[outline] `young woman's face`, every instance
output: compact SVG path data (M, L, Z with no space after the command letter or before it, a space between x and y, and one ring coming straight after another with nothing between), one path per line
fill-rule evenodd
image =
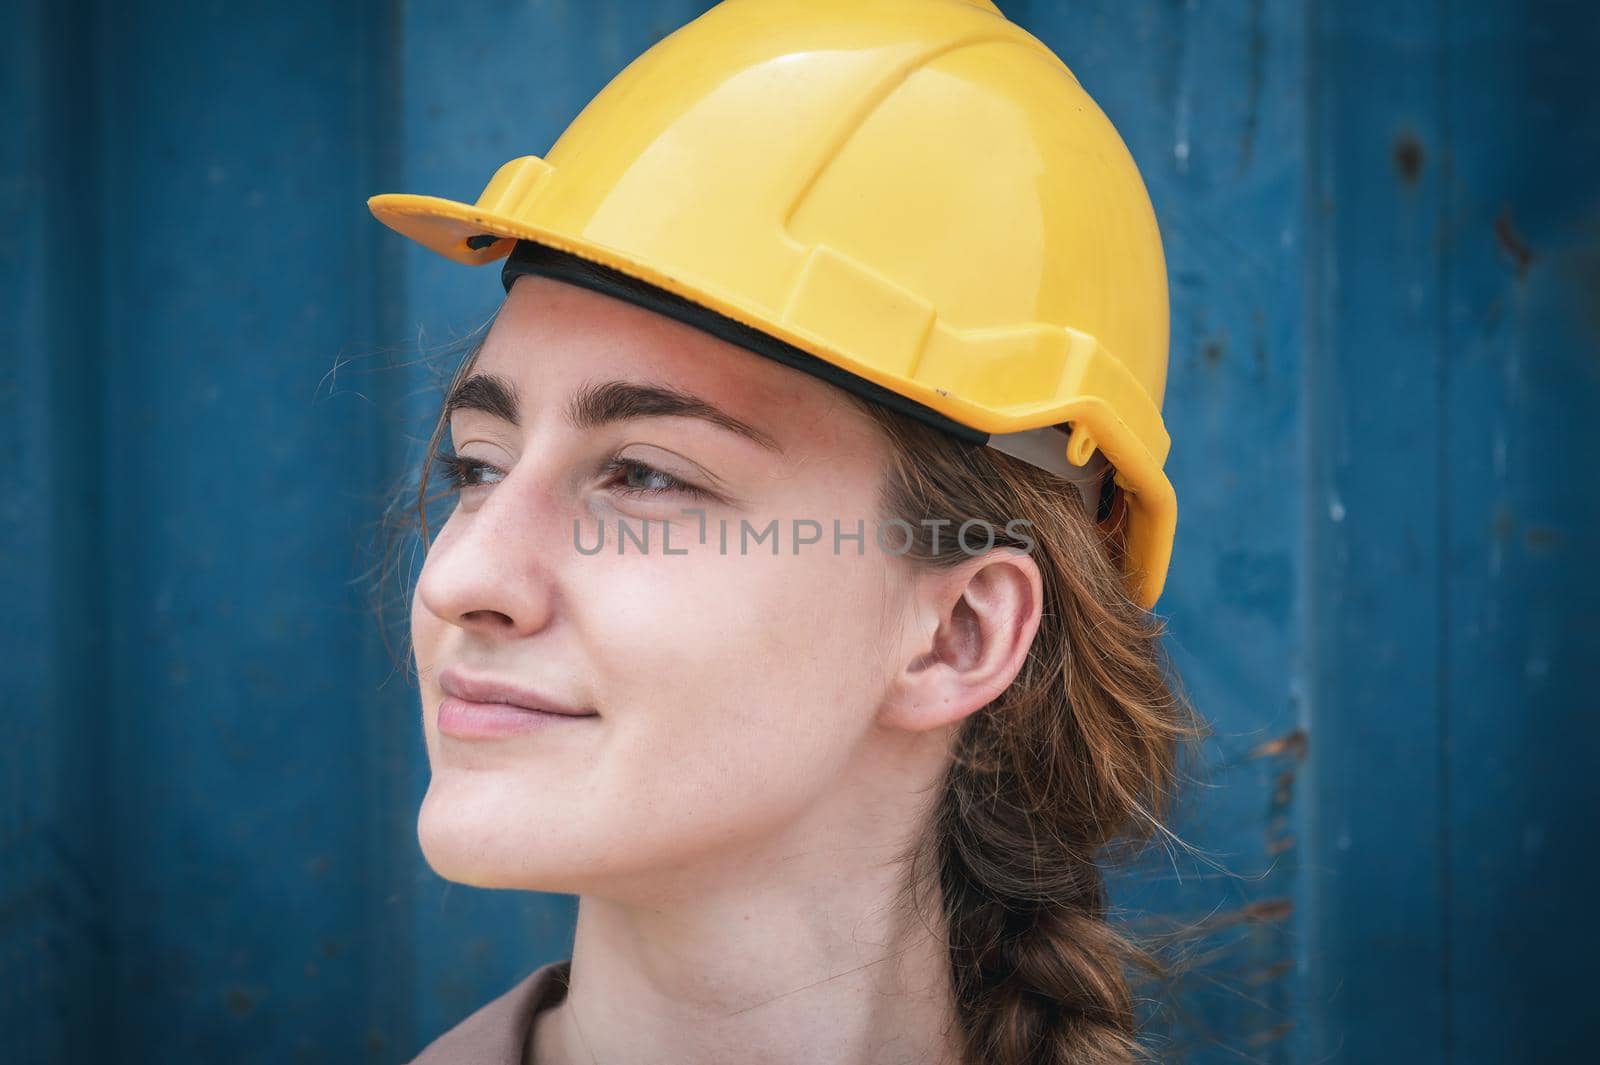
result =
M671 872L763 860L760 846L839 814L828 803L873 742L875 712L898 662L882 651L893 646L910 590L906 562L876 543L877 493L888 448L871 423L829 385L673 320L579 287L528 275L517 280L486 340L472 374L496 379L515 401L515 411L464 406L450 415L454 453L479 464L431 546L412 603L412 626L431 779L419 820L419 840L432 867L450 879L487 886L620 895L645 890ZM593 716L491 719L486 734L439 716L452 673L529 688L549 702ZM706 416L661 413L664 398L625 390L654 388L703 407ZM759 440L718 422L724 416L748 427Z

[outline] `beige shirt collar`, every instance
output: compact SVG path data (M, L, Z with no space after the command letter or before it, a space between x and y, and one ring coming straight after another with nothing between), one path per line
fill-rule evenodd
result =
M569 959L550 963L536 970L431 1042L409 1065L535 1065L528 1043L536 1013L560 1002L566 995L571 964Z

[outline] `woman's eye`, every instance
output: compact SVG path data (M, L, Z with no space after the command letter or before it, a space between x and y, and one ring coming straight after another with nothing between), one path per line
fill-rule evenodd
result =
M487 473L501 473L489 463L441 451L435 454L435 459L443 472L444 480L452 490L457 490L484 485L483 476Z
M668 493L677 493L693 498L708 497L710 493L642 462L614 457L605 464L604 471L618 480L613 486L615 490L625 495L636 496L652 496Z
M634 460L613 457L604 464L603 472L610 476L613 489L625 495L640 497L676 492L691 498L708 498L710 493L647 464ZM434 458L449 489L454 491L495 484L504 473L486 462L439 450ZM495 476L494 480L484 481L486 475Z

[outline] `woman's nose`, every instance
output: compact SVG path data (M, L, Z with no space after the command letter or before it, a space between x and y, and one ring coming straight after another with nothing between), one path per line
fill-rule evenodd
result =
M487 635L515 638L537 632L549 623L554 594L556 548L554 502L529 480L519 484L510 475L496 485L473 510L455 512L429 549L415 592L424 607L442 620Z

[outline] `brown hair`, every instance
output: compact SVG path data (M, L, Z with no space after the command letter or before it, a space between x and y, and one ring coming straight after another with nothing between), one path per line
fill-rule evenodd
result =
M1032 545L998 536L995 544L1030 550L1041 573L1045 613L1023 668L1001 697L962 723L932 822L910 855L906 897L918 910L935 894L948 941L952 985L968 1063L980 1065L1094 1065L1134 1061L1142 1056L1130 975L1167 975L1156 955L1110 924L1102 863L1129 854L1166 828L1185 747L1204 732L1173 676L1160 641L1163 625L1130 599L1120 576L1128 511L1120 489L1108 485L1109 513L1097 524L1073 490L1051 474L986 446L963 443L906 417L852 396L851 400L881 427L891 445L881 508L922 533L909 557L926 566L953 566L972 557L953 535L933 539L934 522L949 518L951 530L975 518L998 530L1022 518Z
M891 455L880 495L881 517L905 521L916 536L907 557L924 566L949 567L973 557L948 531L935 542L930 522L948 518L947 531L976 518L996 530L995 544L1030 550L1043 578L1044 616L1020 674L1000 697L959 726L933 818L910 852L900 901L948 936L949 975L968 1065L1111 1065L1147 1057L1140 1038L1132 978L1167 975L1157 955L1111 924L1103 868L1158 836L1174 840L1167 828L1184 749L1204 734L1165 657L1160 620L1130 600L1120 575L1127 509L1119 488L1108 486L1102 521L1085 512L1075 491L1049 473L986 446L970 444L842 390L885 433ZM440 411L412 503L389 511L390 527L419 525L428 543L428 468L449 426ZM1031 544L1008 539L1003 531L1015 519L1025 520ZM452 384L472 372L476 347L456 367Z

